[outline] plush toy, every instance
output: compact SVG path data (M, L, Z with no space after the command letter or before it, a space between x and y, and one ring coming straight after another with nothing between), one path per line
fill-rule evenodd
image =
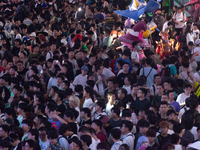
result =
M145 31L147 30L147 26L145 22L143 21L138 22L132 29L128 30L130 31L125 35L120 37L119 39L123 42L130 44L131 44L135 41L139 42L141 47L150 47L150 46L143 38L143 32L144 34L144 35L148 37L150 33L151 32Z

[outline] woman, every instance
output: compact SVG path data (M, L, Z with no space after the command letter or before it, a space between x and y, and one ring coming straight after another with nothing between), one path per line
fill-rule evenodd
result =
M194 39L192 35L193 35L192 31L191 30L191 26L189 25L187 25L185 32L186 39L187 45L191 40L194 44Z

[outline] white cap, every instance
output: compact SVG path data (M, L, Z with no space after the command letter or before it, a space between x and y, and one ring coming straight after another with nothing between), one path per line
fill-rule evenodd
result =
M199 45L200 43L200 39L197 39L195 42L196 45Z
M30 35L30 36L35 37L36 37L36 33L34 32L33 31Z
M67 43L66 39L61 39L61 43L64 43L62 44L67 45L68 41Z

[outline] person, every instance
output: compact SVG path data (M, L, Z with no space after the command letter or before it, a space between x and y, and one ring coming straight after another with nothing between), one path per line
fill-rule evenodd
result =
M158 149L159 146L158 143L155 142L156 135L156 131L152 129L149 129L146 134L147 137L151 146L156 149Z
M175 30L177 33L177 35L180 35L181 32L183 27L184 27L184 23L186 22L186 14L183 13L180 6L179 8L178 6L177 12L175 12L173 16L173 20L175 23Z
M180 109L180 107L179 103L174 100L175 99L174 92L175 91L171 90L169 92L168 90L169 102L168 100L169 105L173 106L176 112L179 113Z
M161 121L159 124L160 130L161 132L157 137L160 147L169 141L170 137L170 134L169 136L168 131L169 125L167 121Z
M189 84L185 84L183 88L184 92L184 93L179 94L176 100L179 104L181 107L185 105L185 102L188 97L190 97L191 92L192 88L193 87Z
M97 138L100 139L101 142L106 142L106 137L105 136L101 131L102 126L102 122L99 120L93 120L92 123L91 127L95 130Z
M93 120L100 119L100 117L105 116L107 115L104 110L105 108L105 103L102 101L100 100L96 102L95 107L95 112L93 116Z
M163 84L158 84L156 88L157 90L157 95L153 98L152 103L154 105L155 105L161 102L161 98L164 93L164 89L162 85Z
M139 49L140 51L140 47L139 42L134 42L132 43L133 51L131 53L131 57L132 67L133 71L137 72L135 71L137 71L140 64L139 56L138 51Z
M119 107L115 106L111 109L111 115L110 124L113 128L118 127L120 127L121 124L120 111Z
M111 148L111 150L118 150L121 144L122 145L123 144L121 140L120 142L121 132L121 130L119 129L112 129L111 132L111 138L114 142L114 143Z
M146 89L142 88L141 87L138 91L137 95L138 99L137 97L136 101L134 101L135 109L135 113L138 115L139 110L142 108L147 109L145 110L149 109L150 105L150 102L145 98L147 93Z
M82 108L80 111L80 118L81 116L80 126L84 126L83 125L87 127L90 127L92 123L91 118L91 112L89 108Z
M156 70L151 67L152 61L152 59L150 58L146 58L145 61L145 67L144 68L140 70L139 75L140 76L144 75L146 78L146 85L150 88L154 83L153 84L154 79L154 75L157 74Z
M193 55L194 53L195 59L196 62L200 61L200 54L199 56L200 48L200 39L197 39L195 42L196 47L194 49L192 53Z
M89 70L87 66L82 66L81 69L81 74L77 76L76 77L74 80L73 85L76 86L78 84L82 85L84 87L86 85L87 77L88 70Z
M157 85L161 84L161 76L159 74L155 74L157 75L154 75L154 83L150 88L150 95L155 96L157 93Z
M50 145L50 143L47 137L46 127L45 129L45 127L41 127L37 130L39 130L39 144L41 148L41 150L43 150L47 149Z
M89 146L92 142L91 136L87 135L82 135L80 138L80 139L82 143L82 149L85 150L90 150Z
M123 143L128 145L129 147L129 149L133 149L134 147L134 141L135 137L131 132L133 128L133 126L132 122L131 122L127 120L123 120L121 124L121 131L122 135L121 139Z
M70 150L81 150L82 146L82 142L80 140L76 139L72 140L72 143L70 145Z
M49 132L47 136L50 143L50 146L49 147L53 150L63 150L62 146L58 143L58 134L56 129L54 128L52 128L50 132Z

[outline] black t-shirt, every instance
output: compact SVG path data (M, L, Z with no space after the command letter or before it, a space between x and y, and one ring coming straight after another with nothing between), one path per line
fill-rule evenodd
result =
M82 126L86 124L87 124L91 125L92 123L91 119L90 119L86 121L82 120L81 121L79 125Z
M74 134L77 134L77 124L73 122L69 122L71 123L68 123L71 129Z
M110 120L110 124L112 127L112 128L116 127L120 127L121 125L121 119L117 120L119 121L114 121L114 119L112 117Z
M163 137L161 134L157 136L158 141L160 146L159 145L159 150L161 148L162 150L162 146L166 143L169 142L170 137L169 133L166 137Z
M64 104L63 103L57 106L57 111L61 113L61 116L64 116L64 112L66 111L66 108Z
M138 112L139 112L141 108L143 108L147 110L148 110L150 106L150 102L146 99L142 100L142 101L138 99L140 98L137 98L135 102L134 100L134 104L135 112L138 116Z
M117 77L117 82L120 88L121 87L124 85L124 80L125 76L130 75L132 74L130 72L126 73L126 74L122 72L123 73L120 73Z

